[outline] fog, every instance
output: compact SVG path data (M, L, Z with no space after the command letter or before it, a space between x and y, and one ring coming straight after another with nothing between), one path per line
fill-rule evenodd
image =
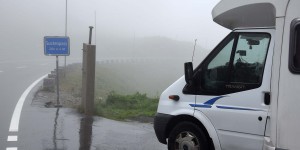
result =
M89 26L95 26L92 43L97 45L97 59L103 58L126 57L180 57L191 58L195 38L197 43L196 55L205 54L213 48L229 31L213 22L211 15L212 7L217 4L219 0L159 0L72 0L67 0L67 34L71 40L71 55L67 58L70 60L75 59L80 60L82 51L82 43L88 41ZM43 36L65 36L65 26L66 0L0 0L0 41L1 45L0 50L0 61L38 59L54 59L54 57L43 55Z

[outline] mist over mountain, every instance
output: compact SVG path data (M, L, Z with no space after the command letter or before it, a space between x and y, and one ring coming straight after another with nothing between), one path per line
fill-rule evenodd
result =
M191 61L193 53L194 45L194 41L189 42L176 40L169 38L161 36L141 37L130 37L132 38L125 37L106 35L102 35L97 37L96 48L96 60L107 59L129 58L138 59L149 59L149 58L165 60L170 60L178 62L182 64L187 61ZM14 45L2 47L0 49L1 54L0 59L2 61L10 61L6 58L14 58L17 60L41 60L39 59L47 60L51 60L55 61L55 56L44 56L43 41L43 37L40 39L32 39L25 42L19 42ZM76 62L82 62L82 44L88 42L84 41L81 41L82 37L70 36L70 43L71 47L70 52L71 55L67 57L68 63L74 62L72 60ZM207 55L209 51L203 48L197 44L196 46L194 60L198 63ZM63 57L59 57L60 59L61 66L63 62ZM92 38L95 40L95 37Z
M143 58L176 59L183 61L191 61L193 53L194 46L194 42L178 41L170 38L158 36L154 36L150 37L132 38L133 39L125 38L101 38L97 44L97 58L122 58L126 57L133 58ZM195 59L201 59L207 55L208 51L201 47L202 46L197 45L195 51ZM200 56L196 54L202 53Z

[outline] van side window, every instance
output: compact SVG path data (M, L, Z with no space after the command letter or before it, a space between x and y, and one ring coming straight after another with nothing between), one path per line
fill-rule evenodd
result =
M300 19L294 19L291 24L290 31L290 39L289 62L289 69L292 73L299 74L300 74Z
M224 82L228 81L228 77L229 63L231 55L231 52L233 47L234 39L231 39L229 43L225 46L223 48L211 61L208 65L204 74L204 79L206 84L204 84L205 88L213 90L218 89L218 87L219 85L224 83Z
M207 93L210 94L227 94L257 88L261 85L263 76L263 72L268 49L270 41L270 34L264 33L235 33L231 40L226 44L223 43L224 47L214 50L218 52L210 54L213 55L209 60L208 58L201 67L201 79L200 83L201 89L205 91L203 94Z

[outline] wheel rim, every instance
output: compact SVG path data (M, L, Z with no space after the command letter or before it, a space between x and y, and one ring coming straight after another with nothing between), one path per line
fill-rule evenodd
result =
M186 132L181 132L181 133L177 135L175 142L175 149L178 150L198 150L200 149L200 145L199 140L193 133L185 131Z

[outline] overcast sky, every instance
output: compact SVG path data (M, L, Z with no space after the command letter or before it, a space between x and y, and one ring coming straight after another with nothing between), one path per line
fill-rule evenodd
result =
M124 38L132 38L158 36L171 38L175 40L192 42L198 38L198 44L209 49L213 47L230 31L212 22L211 10L220 0L68 0L68 36L70 36L72 45L71 50L80 52L83 42L88 42L88 26L95 26L96 21L97 40L97 44L101 43L100 39L104 38L108 36ZM1 54L0 59L4 60L6 55L21 55L25 53L34 53L39 55L43 55L43 36L63 36L65 33L65 0L0 0L0 42L1 46L0 50Z

